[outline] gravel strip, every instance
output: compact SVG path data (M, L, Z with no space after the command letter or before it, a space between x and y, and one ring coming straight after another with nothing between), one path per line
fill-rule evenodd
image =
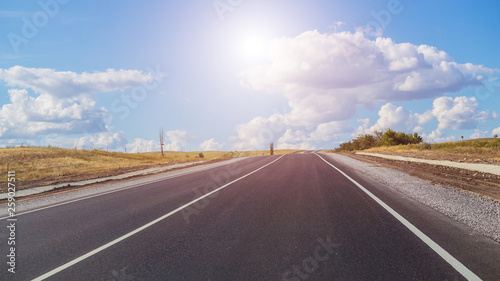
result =
M390 168L380 167L345 156L333 153L325 153L331 158L342 163L347 166L364 174L383 184L400 192L409 197L427 205L440 212L456 220L465 224L484 235L493 238L495 241L500 242L500 202L477 194L463 191L450 187L435 185L427 181Z

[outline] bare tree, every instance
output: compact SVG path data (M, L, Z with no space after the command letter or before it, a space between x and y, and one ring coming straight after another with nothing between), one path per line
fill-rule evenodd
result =
M159 134L160 144L162 157L164 154L163 150L164 140L164 132L162 128L160 128Z
M273 155L274 153L274 144L272 141L270 144L270 155Z

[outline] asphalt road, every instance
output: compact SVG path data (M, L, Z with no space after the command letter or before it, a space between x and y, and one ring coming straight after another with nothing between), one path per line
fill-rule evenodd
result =
M3 260L0 273L0 280L31 280L37 278L51 280L445 280L473 280L475 275L484 280L500 280L500 245L476 233L467 227L356 172L347 170L344 166L323 155L324 160L312 153L279 156L267 156L250 158L231 165L198 172L24 214L18 214L15 232L16 273L8 272L7 220L2 218L1 245ZM328 163L342 170L343 174Z

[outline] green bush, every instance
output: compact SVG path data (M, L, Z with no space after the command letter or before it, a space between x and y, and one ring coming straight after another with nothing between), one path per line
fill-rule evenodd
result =
M385 131L375 131L374 135L368 134L360 135L356 138L351 141L344 143L340 144L339 148L336 149L336 151L348 151L361 150L368 149L373 147L388 146L401 145L418 144L422 143L423 139L417 133L411 134L400 132L393 131L390 128Z
M423 142L425 143L421 143L419 146L419 149L424 150L430 150L432 149L432 145L429 143Z

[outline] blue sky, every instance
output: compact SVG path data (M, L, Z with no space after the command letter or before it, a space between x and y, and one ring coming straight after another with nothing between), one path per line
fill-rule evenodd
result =
M0 8L1 36L0 41L0 143L2 147L23 144L105 149L130 152L158 150L158 129L164 128L169 150L233 150L266 149L271 141L279 148L317 149L334 147L360 133L368 133L389 127L408 132L418 132L431 142L490 136L500 132L498 115L500 100L500 83L497 79L500 66L499 46L500 4L496 1L412 1L408 0L360 1L262 1L258 0L138 1L92 1L42 0L38 1L6 1Z

